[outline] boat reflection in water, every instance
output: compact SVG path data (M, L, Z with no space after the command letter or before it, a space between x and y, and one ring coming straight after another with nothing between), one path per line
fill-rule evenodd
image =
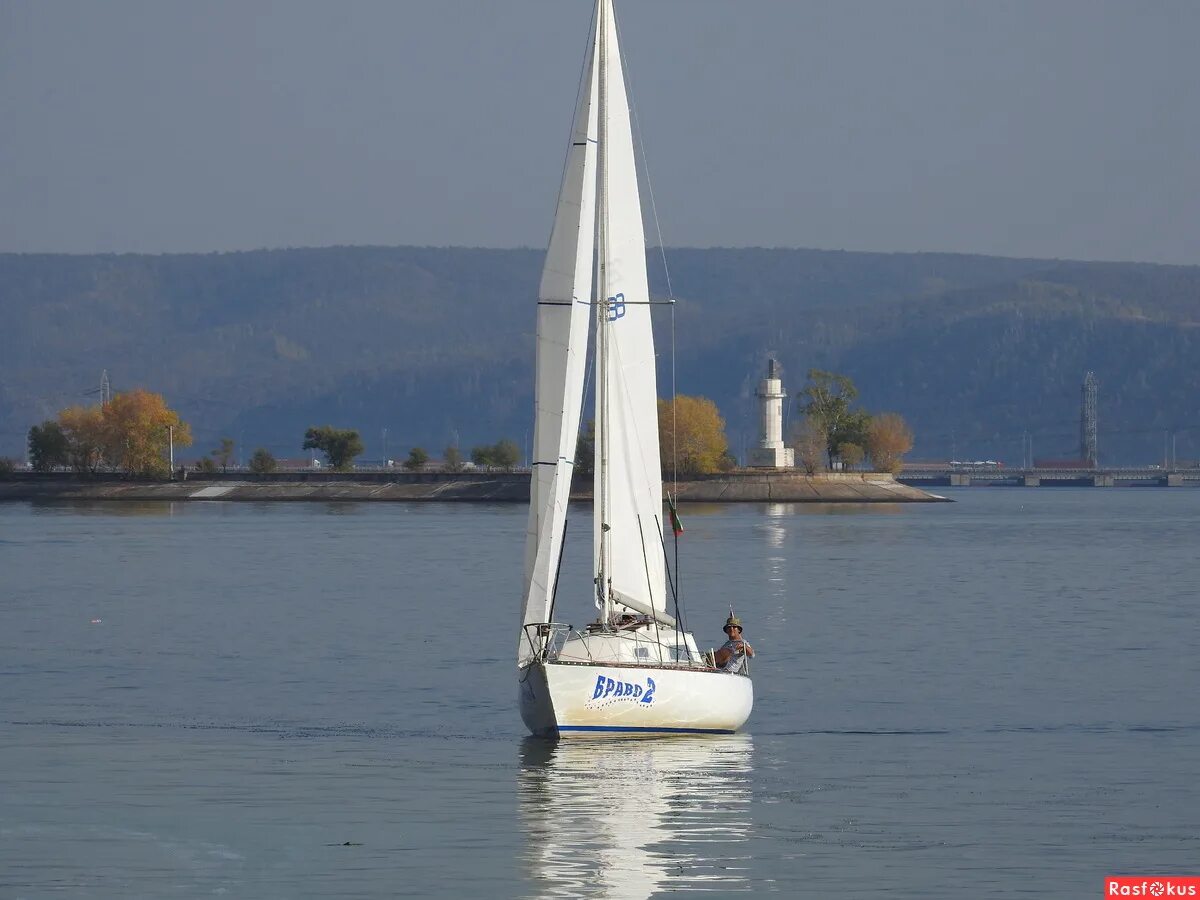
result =
M530 737L522 744L518 791L526 869L537 896L647 897L659 891L689 889L727 891L750 890L751 785L753 768L753 746L750 734L737 735L554 742Z

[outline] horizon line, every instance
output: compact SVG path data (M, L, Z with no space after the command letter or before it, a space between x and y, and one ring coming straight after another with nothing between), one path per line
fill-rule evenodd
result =
M212 250L114 251L0 250L0 257L133 257L222 256L313 251L353 250L405 250L476 251L500 253L519 252L545 253L545 248L526 245L498 246L458 244L347 244L270 246L236 249ZM1074 257L1009 255L971 251L923 250L873 250L775 245L647 245L646 251L760 251L782 253L814 253L871 256L931 256L998 259L1046 263L1077 263L1091 265L1130 265L1172 268L1198 268L1200 263L1161 262L1132 259L1087 259Z

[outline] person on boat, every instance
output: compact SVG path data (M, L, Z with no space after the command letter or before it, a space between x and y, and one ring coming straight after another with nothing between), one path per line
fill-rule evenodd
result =
M714 656L714 660L716 667L732 673L741 673L745 668L747 658L755 655L752 646L742 638L742 625L738 617L731 615L727 620L723 629L728 638L725 644L717 650Z
M646 615L638 615L626 613L618 617L615 624L618 630L630 630L638 628L652 621L650 617Z

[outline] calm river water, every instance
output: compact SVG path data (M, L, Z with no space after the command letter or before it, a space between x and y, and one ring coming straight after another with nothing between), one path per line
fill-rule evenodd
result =
M1105 873L1200 874L1200 628L1197 623L1200 490L974 489L954 492L955 504L920 506L684 506L684 609L703 646L715 644L731 601L756 648L756 708L744 735L555 745L526 738L515 708L515 651L524 507L396 504L0 505L0 898L647 896L669 891L776 892L805 897L1099 897ZM558 617L580 624L590 616L587 511L582 508L561 583Z

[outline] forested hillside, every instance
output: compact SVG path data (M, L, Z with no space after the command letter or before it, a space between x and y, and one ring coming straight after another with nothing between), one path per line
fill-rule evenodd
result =
M361 430L369 458L381 456L384 428L392 457L419 443L436 455L455 438L465 447L507 436L522 446L530 429L534 310L541 250L337 247L204 255L136 256L0 255L0 455L21 456L27 428L70 404L88 402L106 368L115 390L140 386L162 392L192 425L200 451L229 434L247 451L261 445L280 456L297 456L306 426L324 423ZM683 249L668 251L675 308L679 391L712 397L725 415L735 451L754 439L753 389L769 355L778 356L793 394L810 366L852 375L868 409L900 411L917 431L916 457L1021 460L1022 433L1029 431L1037 456L1068 456L1076 451L1080 381L1089 368L1099 377L1100 461L1161 462L1164 430L1175 431L1179 458L1200 457L1200 268L1012 259L936 254L876 254L807 250ZM657 314L661 395L669 393L670 312ZM650 252L653 291L666 295L660 254Z

